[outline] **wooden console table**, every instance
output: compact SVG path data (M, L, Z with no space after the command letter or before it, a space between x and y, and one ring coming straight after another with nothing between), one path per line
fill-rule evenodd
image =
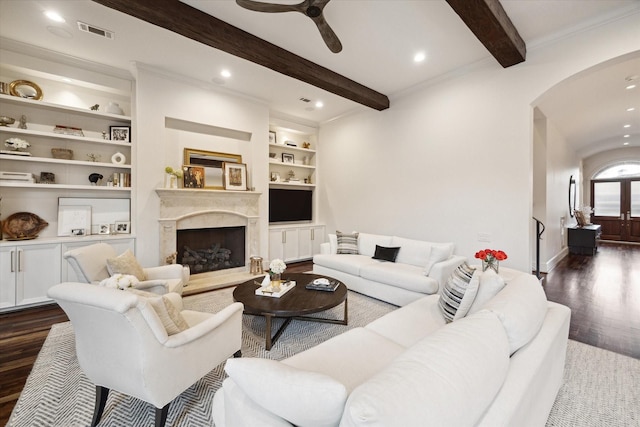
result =
M572 226L568 228L568 244L570 253L574 254L593 255L597 252L597 245L601 232L601 225L595 224L590 224L583 227Z

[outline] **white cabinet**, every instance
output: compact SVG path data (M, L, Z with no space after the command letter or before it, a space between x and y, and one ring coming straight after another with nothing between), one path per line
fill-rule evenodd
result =
M320 252L320 245L324 240L325 229L324 225L291 225L287 226L270 227L269 238L269 254L270 260L277 259L282 259L286 262L291 262L311 259L314 255Z
M47 291L50 287L60 283L60 245L56 243L7 246L0 247L0 309L4 309L19 306L40 303L49 301L46 295Z

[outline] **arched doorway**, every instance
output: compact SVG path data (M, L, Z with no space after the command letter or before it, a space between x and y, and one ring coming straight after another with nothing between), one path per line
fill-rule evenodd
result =
M624 162L609 166L596 173L591 181L591 204L593 211L592 222L601 225L602 233L601 238L608 240L640 242L640 162Z

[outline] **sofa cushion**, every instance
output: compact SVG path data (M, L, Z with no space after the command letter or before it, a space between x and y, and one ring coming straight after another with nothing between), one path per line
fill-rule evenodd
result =
M336 231L337 241L337 254L358 254L358 232L348 233L343 233L339 231Z
M377 245L376 246L375 252L372 258L375 259L384 261L395 262L399 251L401 247L385 247Z
M376 245L385 246L391 246L392 236L379 235L366 233L360 233L358 240L359 253L370 257L374 255Z
M447 322L457 320L465 316L468 312L474 300L478 290L480 273L465 262L456 268L447 280L441 292L439 304L441 311Z
M408 264L394 263L375 261L375 263L361 266L360 271L360 275L362 278L416 292L427 294L433 294L437 292L439 287L438 283L435 279L422 275L422 268Z
M363 255L349 255L327 254L314 255L314 264L333 269L356 276L360 276L360 269L364 266L380 262L372 259L371 257Z
M118 274L119 273L127 275L132 275L136 276L138 280L142 281L146 280L146 274L141 266L138 262L131 250L127 249L126 251L117 257L107 259L107 268L110 275Z
M300 369L273 360L256 358L236 358L227 360L225 370L229 376L255 403L298 426L305 427L320 427L337 425L342 414L347 396L347 391L344 385L327 375Z
M429 257L431 250L432 243L422 241L393 236L390 244L401 248L396 262L422 267L424 267Z
M432 246L429 256L424 266L424 274L429 275L434 265L440 262L447 260L452 256L454 249L453 244L438 244Z
M490 268L480 274L479 286L475 297L467 315L473 314L481 309L483 305L500 292L505 287L505 282L503 278L496 273L493 269Z
M438 305L439 295L430 295L412 302L379 318L368 324L365 328L375 332L407 348L413 345L425 337L443 326L447 323L440 310Z
M530 341L537 334L541 327L547 312L547 301L544 291L537 278L530 274L522 274L509 281L499 293L480 308L489 310L497 314L507 333L512 354Z
M354 389L391 363L394 359L405 351L404 347L389 339L365 328L355 328L324 342L310 349L286 359L281 363L297 368L303 369L330 376L344 385L349 393Z
M349 395L340 426L475 426L501 388L509 369L509 349L507 337L501 323L493 313L483 311L447 325L421 340L401 355L390 365L357 388Z

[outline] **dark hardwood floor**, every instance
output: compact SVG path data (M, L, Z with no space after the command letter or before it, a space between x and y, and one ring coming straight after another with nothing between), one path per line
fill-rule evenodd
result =
M596 256L570 255L562 260L552 272L546 275L543 286L549 300L565 304L572 309L570 338L588 344L640 359L640 246L608 243L602 243ZM0 314L0 425L6 424L29 373L52 324L69 320L56 304L45 306ZM288 272L302 272L312 270L311 261L288 265Z
M543 284L548 300L569 306L572 311L569 337L574 340L625 355L640 359L640 245L634 245L606 242L601 242L595 256L581 255L570 255L562 260L546 277Z

